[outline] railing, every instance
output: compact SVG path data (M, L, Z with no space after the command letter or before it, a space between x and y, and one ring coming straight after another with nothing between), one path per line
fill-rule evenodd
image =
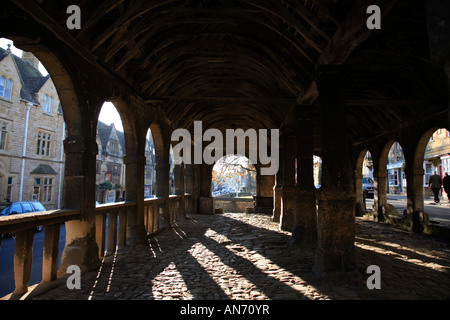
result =
M80 210L51 210L53 211L37 212L0 217L0 251L1 249L1 234L15 233L14 275L15 283L15 293L20 294L27 292L32 270L34 232L37 227L44 226L45 233L42 272L42 282L49 282L57 279L58 256L59 252L60 224L73 220L79 220L81 215ZM126 246L127 217L130 210L135 210L136 202L121 202L110 204L98 205L95 210L96 218L96 240L100 257L116 251L116 246ZM191 194L185 194L184 196L178 195L165 198L144 199L144 229L150 235L170 226L173 221L180 219L184 214L182 209L191 212Z
M0 217L0 234L11 233L15 232L14 276L15 282L15 293L22 293L27 292L32 270L32 257L34 238L34 232L36 227L44 226L45 232L44 241L42 282L47 282L55 280L57 271L60 224L67 221L80 219L80 210L55 210L50 211L20 214L10 216Z

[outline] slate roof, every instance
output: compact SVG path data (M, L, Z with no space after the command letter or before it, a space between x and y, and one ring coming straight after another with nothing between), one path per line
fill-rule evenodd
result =
M111 135L112 127L113 129L113 124L109 125L106 124L100 121L98 121L97 132L98 135L102 144L103 149L106 150L106 147ZM119 142L121 146L124 153L125 155L125 142L124 133L116 129L116 132L119 139Z
M46 164L40 164L29 173L34 174L49 174L56 175L57 173L52 167Z
M21 99L31 102L36 105L40 105L38 98L38 92L50 77L50 74L44 77L39 70L34 68L29 62L20 58L4 49L0 48L0 62L9 54L11 54L15 62L21 78L22 82L22 87L20 93Z

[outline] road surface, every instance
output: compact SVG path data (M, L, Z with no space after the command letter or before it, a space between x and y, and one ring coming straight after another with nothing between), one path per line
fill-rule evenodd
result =
M430 220L432 220L444 224L450 225L450 204L447 200L443 200L438 204L434 203L433 197L425 197L424 202L424 211L429 214ZM400 215L402 215L407 206L406 196L400 195L388 195L387 199L389 204L393 205L396 208ZM373 204L373 199L366 199L366 208L372 208Z

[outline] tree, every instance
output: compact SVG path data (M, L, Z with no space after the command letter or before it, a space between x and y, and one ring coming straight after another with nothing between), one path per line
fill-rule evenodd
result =
M213 169L212 176L213 186L217 189L226 185L231 186L236 189L236 194L242 186L242 182L244 181L245 187L249 192L253 180L253 183L256 179L256 170L254 166L246 157L232 154L223 157L217 161Z

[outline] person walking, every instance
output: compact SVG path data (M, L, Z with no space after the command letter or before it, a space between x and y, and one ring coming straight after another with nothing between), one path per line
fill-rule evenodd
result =
M434 199L435 203L439 203L440 199L439 198L439 193L442 186L442 179L440 175L438 175L436 171L435 171L433 175L430 176L428 185L432 190L434 194Z
M447 197L450 203L450 177L447 171L443 179L443 187L447 195Z

